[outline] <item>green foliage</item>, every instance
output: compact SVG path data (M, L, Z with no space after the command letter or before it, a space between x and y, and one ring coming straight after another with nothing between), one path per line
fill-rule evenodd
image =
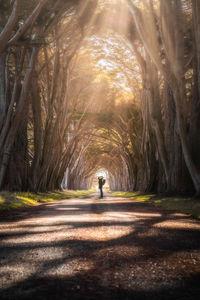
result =
M64 199L75 198L83 196L87 196L93 192L93 190L77 190L75 191L70 190L66 191L58 191L46 193L41 193L19 192L13 193L5 191L6 192L0 192L0 210L7 210L14 209L31 206L37 205L39 203L43 203L47 202L60 200Z
M118 192L109 191L113 194L117 196L124 197L149 203L150 203L156 206L166 208L164 209L174 210L182 213L189 214L199 219L200 219L200 201L197 199L190 198L176 197L162 197L151 194L143 194L139 192L128 192L116 191Z

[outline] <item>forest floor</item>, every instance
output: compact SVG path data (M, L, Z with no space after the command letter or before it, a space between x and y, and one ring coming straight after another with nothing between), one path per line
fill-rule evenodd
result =
M44 299L55 300L97 299L126 300L142 299L183 300L199 299L200 291L200 221L194 219L185 214L163 209L138 200L119 197L109 194L103 199L98 199L97 193L86 197L62 200L12 212L0 218L0 300Z

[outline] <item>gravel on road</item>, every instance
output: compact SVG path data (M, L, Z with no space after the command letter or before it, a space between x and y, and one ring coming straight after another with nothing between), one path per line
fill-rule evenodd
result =
M29 299L41 300L46 299L52 300L81 299L109 299L113 300L124 299L165 299L184 300L198 299L200 294L200 222L184 214L157 208L145 203L130 199L117 197L108 194L102 199L98 199L97 193L92 196L58 201L39 206L34 209L27 209L13 213L11 212L0 221L0 299L18 300Z

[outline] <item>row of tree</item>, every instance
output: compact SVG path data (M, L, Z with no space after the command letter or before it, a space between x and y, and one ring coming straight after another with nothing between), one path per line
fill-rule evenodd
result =
M69 163L79 135L79 128L74 127L75 133L70 141L68 137L70 133L71 119L73 108L68 97L68 81L69 65L84 37L84 30L89 22L95 8L95 1L86 1L84 4L78 1L49 0L35 1L25 1L15 0L12 5L7 1L1 1L0 36L0 188L12 190L28 190L41 191L60 188L66 167Z
M133 45L137 59L141 69L143 88L141 98L143 125L142 145L144 169L144 177L147 189L151 189L156 184L158 190L170 192L181 192L186 193L195 189L196 193L200 194L200 159L199 155L200 147L200 137L198 131L200 123L200 75L200 26L200 3L198 0L186 1L167 1L161 0L159 1L144 1L143 5L140 9L134 5L132 1L127 1L129 6L134 26L134 30L131 35L130 39Z
M97 132L101 128L100 134L95 133L96 139L88 149L87 158L83 157L82 162L89 161L91 166L91 175L95 173L98 166L108 169L110 174L110 184L112 189L155 191L170 193L193 194L200 195L200 137L199 133L200 123L200 64L200 22L200 4L198 0L188 1L167 1L163 0L157 1L131 1L126 1L128 8L123 1L115 3L116 10L127 8L126 22L128 29L123 33L112 20L112 29L120 31L120 35L132 46L133 54L129 59L137 59L137 67L133 67L130 79L134 97L128 107L123 103L119 105L111 105L112 117L108 109L101 112L108 115L108 123L105 119L100 125L96 117ZM138 66L140 67L139 75L135 75ZM116 64L117 57L113 57L112 58ZM105 11L101 18L105 20ZM104 30L107 25L104 20ZM111 96L116 98L116 93ZM120 65L124 65L125 59ZM93 158L99 157L98 161ZM138 80L142 83L140 87ZM100 143L102 147L97 147Z
M96 173L101 167L109 172L110 188L117 190L132 190L155 191L171 193L200 193L200 136L198 132L200 120L200 5L199 0L153 0L145 1L125 0L106 2L93 0L81 1L60 0L24 1L15 0L12 5L8 2L0 1L0 135L0 189L46 191L62 187L74 189L90 187Z

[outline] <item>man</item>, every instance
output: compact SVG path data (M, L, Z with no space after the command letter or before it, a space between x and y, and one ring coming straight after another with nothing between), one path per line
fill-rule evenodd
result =
M105 183L105 178L104 180L103 176L99 176L98 178L98 182L100 191L100 198L103 198L103 186Z

